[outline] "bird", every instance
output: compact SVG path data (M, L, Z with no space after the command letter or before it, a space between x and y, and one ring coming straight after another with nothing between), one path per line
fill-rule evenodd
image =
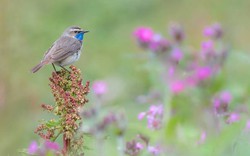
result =
M89 32L88 30L84 30L78 26L69 26L63 33L52 45L46 52L41 62L31 69L31 72L34 73L41 69L44 65L51 64L56 72L57 72L55 66L55 65L59 66L64 69L66 70L68 69L64 68L64 67L72 64L77 61L80 57L81 52L83 43L84 35L85 33Z

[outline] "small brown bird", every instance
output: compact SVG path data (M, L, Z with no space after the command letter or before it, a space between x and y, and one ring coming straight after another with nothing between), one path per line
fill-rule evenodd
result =
M33 68L31 69L32 73L36 72L45 65L50 64L52 64L53 67L56 72L56 70L54 64L55 64L65 69L64 66L67 66L72 64L77 61L80 57L84 35L86 33L90 31L85 31L79 27L77 26L72 26L68 28L67 28L59 39L54 42L52 46L48 49L40 63Z

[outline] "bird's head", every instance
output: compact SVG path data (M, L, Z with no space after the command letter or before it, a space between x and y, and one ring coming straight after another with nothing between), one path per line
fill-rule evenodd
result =
M64 31L63 36L67 36L75 38L81 41L82 41L85 33L89 32L89 31L81 29L80 27L76 26L72 26L68 28Z

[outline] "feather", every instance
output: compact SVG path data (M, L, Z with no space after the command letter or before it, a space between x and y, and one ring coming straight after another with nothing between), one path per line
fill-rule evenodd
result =
M77 52L81 49L82 43L78 40L74 38L68 36L64 36L60 38L54 43L54 44L49 51L45 56L44 60L50 60L51 63L57 62L61 61L65 59L69 56L72 55Z

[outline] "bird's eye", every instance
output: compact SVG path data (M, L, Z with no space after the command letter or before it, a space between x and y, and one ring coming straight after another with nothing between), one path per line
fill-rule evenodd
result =
M78 33L78 31L74 31L74 33Z

